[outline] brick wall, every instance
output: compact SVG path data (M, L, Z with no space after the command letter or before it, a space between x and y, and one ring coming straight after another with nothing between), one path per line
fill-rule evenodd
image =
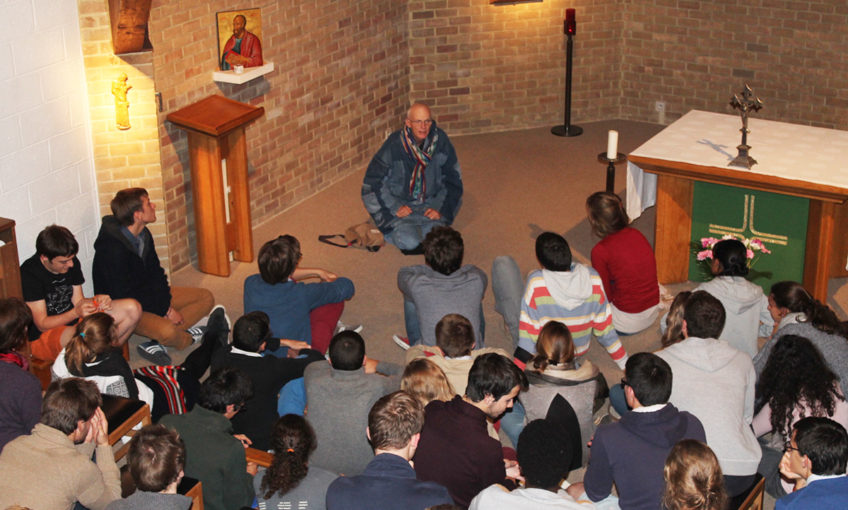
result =
M256 6L246 2L187 0L179 2L154 1L150 21L153 56L109 57L105 42L97 40L89 64L95 158L102 210L114 189L129 184L122 157L133 170L133 185L146 185L166 206L153 230L171 250L167 265L173 270L188 264L195 249L186 134L165 121L166 114L214 93L264 107L266 115L247 127L253 224L258 224L351 172L360 172L387 133L397 128L406 107L413 99L430 103L440 124L453 135L548 126L563 123L565 39L562 28L566 7L577 10L572 111L573 123L615 118L658 122L654 102L665 101L668 123L692 108L729 112L728 99L747 82L767 104L758 117L848 130L848 8L843 0L783 0L703 2L688 0L553 0L496 6L482 0L387 0L290 2L272 1L262 7L265 59L277 67L271 74L243 85L218 84L211 80L218 58L215 12ZM161 168L157 168L152 153L156 144L145 142L131 159L124 141L106 125L111 97L104 88L123 65L132 69L131 113L145 115L138 128L149 129L153 75L157 90L163 94L165 111L157 115ZM102 39L102 18L89 27L91 11L81 17L84 34L90 28ZM102 1L81 0L79 8L103 13ZM93 74L98 64L109 68Z
M166 204L163 200L162 172L160 165L157 108L153 78L152 52L144 52L115 56L113 52L108 6L103 0L79 0L79 14L82 50L84 58L91 128L91 142L93 146L95 176L97 183L99 212L101 216L111 213L109 205L116 191L130 187L145 187L158 210L157 222L149 226L163 267L167 270L171 267L165 227ZM116 125L116 107L111 85L123 71L128 77L127 83L133 87L126 94L129 104L130 130L119 130Z
M434 115L451 134L473 133L518 129L563 123L566 40L563 29L566 8L576 8L577 33L574 39L572 122L612 118L619 115L621 98L619 64L621 56L621 30L623 15L620 9L621 0L552 0L519 4L494 5L478 0L410 0L410 77L412 98L433 104Z
M270 2L262 5L263 58L275 64L274 72L242 85L221 84L211 81L218 59L215 12L257 6L253 3L194 0L175 2L153 2L149 34L154 47L153 64L157 90L162 92L166 111L160 115L161 158L172 270L188 264L195 248L186 134L163 119L169 113L214 93L265 107L265 115L247 127L252 219L254 226L353 172L361 172L388 132L398 128L409 98L406 4L397 0Z
M692 109L731 113L728 100L747 83L766 104L756 117L840 129L848 129L848 4L843 0L784 0L701 2L693 0L640 0L627 3L623 33L622 80L622 117L643 120L656 120L654 101L666 101L669 122Z
M694 0L552 0L511 5L492 5L480 0L410 0L410 78L412 98L434 104L434 114L451 134L497 131L561 124L564 106L565 40L561 27L566 8L576 8L577 34L574 39L574 71L572 101L572 123L615 118L658 122L654 102L667 102L667 123L693 108L730 113L729 98L747 82L767 104L757 117L848 130L848 4L843 0L783 0L702 2Z

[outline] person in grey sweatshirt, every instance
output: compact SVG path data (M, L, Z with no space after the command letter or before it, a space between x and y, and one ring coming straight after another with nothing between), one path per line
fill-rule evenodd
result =
M307 399L308 417L315 430L317 447L310 461L310 466L317 466L336 473L352 476L360 475L374 456L366 434L369 410L380 397L399 389L403 369L398 365L365 358L365 342L359 334L350 329L336 334L329 344L329 363L318 361L307 366L304 372L304 383Z
M746 280L749 270L747 263L747 250L741 242L735 239L728 239L719 242L714 246L711 269L715 278L698 286L695 290L702 290L708 292L719 300L725 309L726 317L725 324L719 339L727 341L730 345L744 352L753 358L758 349L758 336L766 337L771 334L774 322L768 310L768 300L759 286Z
M718 338L725 324L725 311L720 301L708 292L696 290L685 304L683 328L684 339L655 353L669 364L673 373L673 387L669 401L682 411L688 411L700 419L706 432L707 443L717 456L724 474L728 494L731 498L747 489L753 481L761 455L761 449L751 427L753 417L756 377L751 357Z
M475 332L475 349L483 348L484 336L482 302L488 283L487 274L475 265L469 264L463 265L464 243L459 232L447 226L438 226L428 233L423 241L425 265L404 266L398 272L397 283L404 297L404 312L408 347L422 343L427 346L436 346L436 324L448 313L457 313L470 320Z
M192 499L177 493L177 487L183 477L186 455L185 445L177 432L159 424L151 424L142 428L130 441L127 456L127 462L130 475L137 490L126 498L114 501L107 506L105 510L144 510L150 508L165 510L188 510L192 504Z

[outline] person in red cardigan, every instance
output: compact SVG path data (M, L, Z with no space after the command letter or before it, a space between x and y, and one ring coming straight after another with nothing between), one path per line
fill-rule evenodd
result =
M629 220L621 200L617 195L607 192L597 192L587 197L586 206L589 221L593 231L601 240L591 251L592 266L601 277L605 292L612 305L613 326L619 334L634 334L645 329L654 323L658 315L660 296L655 256L652 247L642 233L629 226Z

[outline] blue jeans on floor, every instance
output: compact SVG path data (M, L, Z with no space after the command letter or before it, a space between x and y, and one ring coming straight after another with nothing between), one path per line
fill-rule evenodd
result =
M513 352L518 345L520 312L524 289L524 282L517 264L511 256L500 256L494 259L492 266L492 288L495 298L495 310L502 315L505 324L513 340Z
M404 316L406 332L406 336L409 341L410 346L416 345L421 343L422 338L419 320L418 320L416 307L413 302L406 299L404 299Z
M516 399L511 410L509 410L500 418L501 427L512 443L514 448L517 448L519 435L523 431L525 415L525 410L520 401Z
M630 409L627 404L623 386L619 383L612 386L610 388L609 394L610 404L620 416L629 411Z
M404 299L404 317L407 337L410 346L416 345L421 343L423 338L421 332L420 323L417 314L417 309L414 303L410 300ZM479 349L484 347L485 331L485 320L483 312L483 307L481 301L480 310L480 321L479 328L481 341L479 345L475 345L473 349Z

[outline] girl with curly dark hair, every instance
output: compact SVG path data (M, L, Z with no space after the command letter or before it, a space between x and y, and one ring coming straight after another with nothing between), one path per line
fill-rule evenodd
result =
M811 296L799 283L791 281L782 281L772 285L768 298L769 310L777 326L769 341L762 347L753 360L757 373L761 374L778 339L786 335L797 335L808 339L820 351L828 366L838 377L843 396L848 394L848 343L844 326L829 307Z
M778 497L782 496L778 468L784 445L791 435L792 425L801 418L809 416L826 417L848 427L848 405L839 387L838 378L828 366L819 350L806 338L794 335L783 335L776 343L761 375L756 388L757 397L764 405L754 418L752 426L757 437L772 432L771 441L763 441L763 457L759 470L766 478L766 490ZM787 484L782 488L785 492L791 486Z
M299 508L305 506L311 509L324 510L327 488L339 475L316 467L310 468L307 462L317 446L316 436L312 427L302 415L286 414L276 422L272 435L271 444L274 454L272 463L266 470L258 472L254 479L254 485L258 501L266 505L261 508Z

